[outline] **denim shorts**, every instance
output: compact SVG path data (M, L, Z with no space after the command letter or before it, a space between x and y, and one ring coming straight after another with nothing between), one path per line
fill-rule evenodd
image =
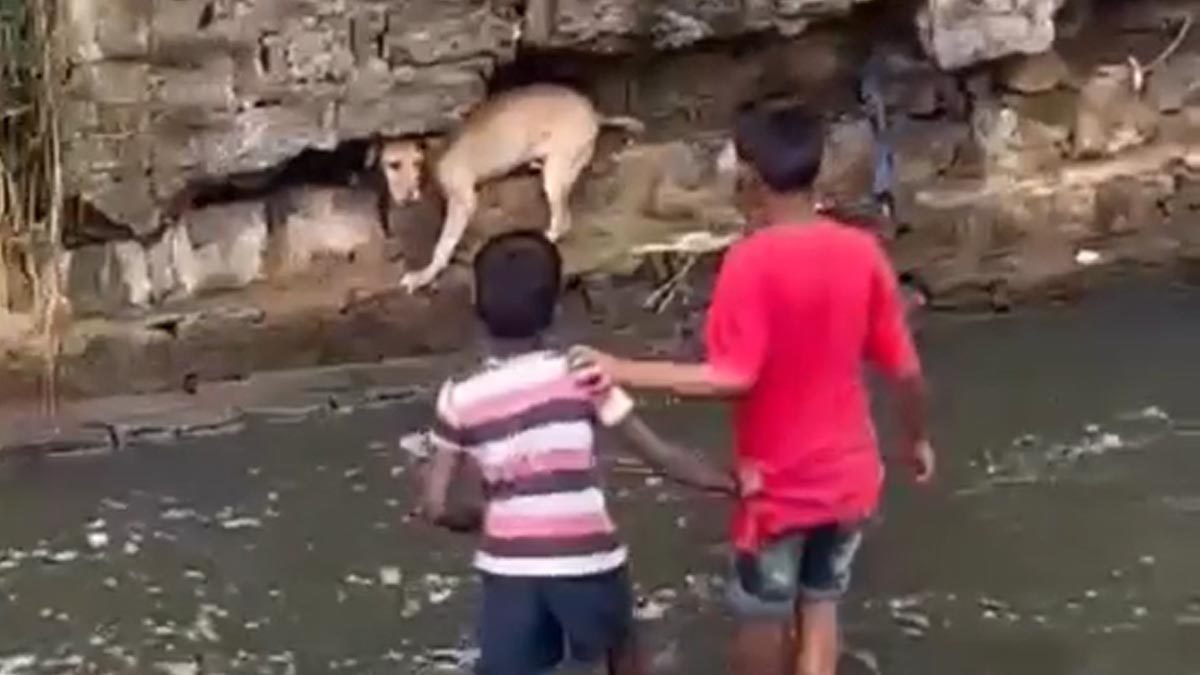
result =
M736 552L727 595L728 602L735 615L746 618L788 618L793 616L797 603L840 600L849 587L852 563L861 541L861 529L857 526L833 524L791 531L768 542L757 552Z
M510 577L485 574L483 578L482 601L478 627L481 658L476 670L478 675L536 675L548 672L566 660L581 664L593 664L603 661L610 653L627 645L633 631L633 595L627 569L621 568L611 572L581 577Z

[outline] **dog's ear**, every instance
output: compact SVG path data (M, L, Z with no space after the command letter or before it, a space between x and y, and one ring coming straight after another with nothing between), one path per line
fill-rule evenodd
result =
M431 155L436 155L441 153L449 143L448 139L444 136L438 135L433 136L424 136L419 139L418 143L425 159L429 159Z

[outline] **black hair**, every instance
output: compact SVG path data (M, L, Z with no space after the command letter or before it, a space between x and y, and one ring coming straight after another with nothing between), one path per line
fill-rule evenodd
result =
M533 337L549 328L553 321L560 290L562 260L559 252L543 233L536 231L516 231L503 234L489 240L474 259L475 303L476 313L491 335L498 338L515 339Z
M800 104L768 102L741 106L738 111L734 132L734 141L740 159L748 163L771 190L778 193L804 191L811 188L819 173L824 147L824 126L820 118Z

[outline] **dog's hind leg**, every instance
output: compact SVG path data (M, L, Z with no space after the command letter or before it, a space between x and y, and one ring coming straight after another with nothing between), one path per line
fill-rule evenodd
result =
M449 265L453 254L461 240L476 208L477 198L473 181L468 180L442 181L447 203L446 216L440 233L429 263L421 270L405 274L400 283L407 291L412 292L429 284Z
M543 188L550 211L550 223L547 235L550 240L556 242L568 233L571 227L570 196L575 184L590 161L594 151L594 137L587 142L581 144L567 152L557 153L546 158L542 171Z

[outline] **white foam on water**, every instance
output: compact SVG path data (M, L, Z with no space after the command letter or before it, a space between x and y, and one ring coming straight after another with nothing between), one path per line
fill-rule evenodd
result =
M7 656L0 656L0 675L20 675L28 671L37 665L38 661L35 655L29 654L15 654Z

